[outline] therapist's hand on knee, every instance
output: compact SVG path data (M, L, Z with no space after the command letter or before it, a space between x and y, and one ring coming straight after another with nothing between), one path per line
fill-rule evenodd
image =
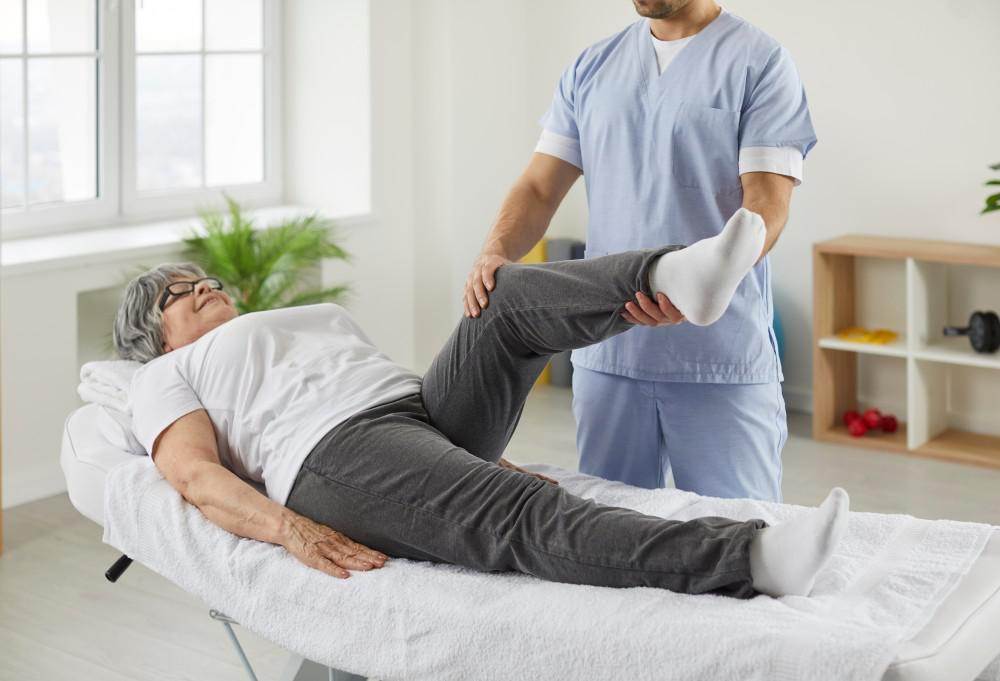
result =
M466 317L478 317L483 309L487 308L489 294L495 287L495 272L502 266L511 262L505 257L495 254L483 253L476 260L466 281L464 293L464 313Z
M657 293L655 301L639 291L634 300L627 302L622 317L632 324L644 325L653 327L677 324L685 320L683 315L663 293Z
M341 533L301 515L291 512L287 517L287 521L282 531L282 546L302 563L308 566L339 578L346 578L350 576L348 570L368 570L382 567L388 557L379 552L353 541Z

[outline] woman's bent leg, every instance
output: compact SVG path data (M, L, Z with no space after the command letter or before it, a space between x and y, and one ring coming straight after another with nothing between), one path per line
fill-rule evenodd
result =
M288 498L288 507L390 556L451 563L483 571L520 571L551 581L620 587L651 586L687 593L713 592L740 597L753 596L749 563L750 543L763 521L737 522L719 518L703 518L685 522L671 521L586 500L536 478L492 465L449 442L429 421L419 396L414 396L367 410L332 430L307 458Z
M489 305L478 318L463 318L424 376L422 395L432 423L455 444L488 461L497 462L512 435L529 391L552 354L593 344L628 330L632 326L621 317L624 306L639 291L652 295L648 281L649 270L661 254L679 247L667 247L655 250L633 251L592 259L532 265L507 265L497 270L495 290L491 293Z

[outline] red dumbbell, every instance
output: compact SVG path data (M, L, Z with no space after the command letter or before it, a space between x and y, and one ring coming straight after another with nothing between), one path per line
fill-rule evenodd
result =
M850 435L854 437L861 437L865 435L868 429L863 418L856 418L849 423L847 428Z
M872 408L865 411L861 418L863 419L866 426L870 429L878 428L882 422L882 413L877 409Z

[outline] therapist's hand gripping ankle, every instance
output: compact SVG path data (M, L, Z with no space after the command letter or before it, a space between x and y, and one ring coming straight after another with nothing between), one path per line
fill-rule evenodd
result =
M625 320L633 324L655 327L659 326L672 325L685 321L684 316L663 293L657 293L655 301L640 291L635 294L635 301L628 301L625 305L625 311L621 314Z

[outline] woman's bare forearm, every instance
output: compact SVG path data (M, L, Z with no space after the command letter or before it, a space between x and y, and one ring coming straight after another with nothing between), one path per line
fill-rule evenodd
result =
M368 570L382 567L389 556L356 542L329 527L294 512L268 498L227 469L214 462L200 462L194 464L187 470L181 490L184 497L193 504L214 524L238 536L283 546L289 553L305 565L339 578L350 577L348 570Z
M187 500L196 506L210 521L228 531L239 536L280 545L284 545L289 524L297 514L263 495L243 480L221 465L206 462L197 464L191 472L190 479L182 493Z

